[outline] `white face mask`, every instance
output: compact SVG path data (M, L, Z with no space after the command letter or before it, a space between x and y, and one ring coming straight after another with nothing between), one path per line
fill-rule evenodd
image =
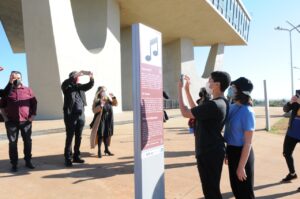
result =
M236 88L232 86L231 85L228 89L228 94L227 95L230 99L234 99L234 98L236 94Z
M208 94L212 95L213 90L210 88L210 84L208 81L206 84L206 90Z

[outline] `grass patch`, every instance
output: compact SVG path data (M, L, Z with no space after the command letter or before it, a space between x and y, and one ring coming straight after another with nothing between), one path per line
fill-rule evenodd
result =
M271 133L280 134L285 134L288 127L289 118L285 118L287 117L280 119L279 121L274 124L271 128L271 132L270 130Z

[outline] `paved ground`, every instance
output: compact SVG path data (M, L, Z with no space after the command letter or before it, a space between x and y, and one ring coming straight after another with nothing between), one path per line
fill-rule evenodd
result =
M33 137L33 162L37 167L32 171L24 167L24 161L20 160L18 173L9 173L8 146L6 138L0 141L0 198L20 199L51 198L75 199L80 198L95 198L130 199L134 198L133 151L133 136L132 111L116 115L116 131L112 141L111 149L116 155L111 157L105 156L99 160L96 156L96 150L89 149L89 129L84 130L83 140L81 148L86 164L75 166L71 168L65 168L63 164L63 149L65 136L63 132L63 124L62 120L38 121L34 123L34 134L40 134ZM187 120L180 117L178 110L167 110L172 117L164 126L165 150L165 181L166 199L202 199L203 196L194 158L194 136L188 133ZM274 135L264 131L264 121L263 108L255 108L257 119L257 130L255 134L254 147L256 159L255 166L255 191L257 198L274 199L274 198L299 199L300 193L295 191L300 185L300 181L296 180L292 183L282 184L278 182L288 173L282 154L283 135ZM221 187L224 198L233 198L229 183L227 166L224 165L221 183ZM278 121L282 116L282 108L271 108L271 123ZM299 149L296 149L295 158L296 169L300 167ZM22 142L20 138L19 143L19 151L22 158ZM0 132L4 133L3 124L0 124Z

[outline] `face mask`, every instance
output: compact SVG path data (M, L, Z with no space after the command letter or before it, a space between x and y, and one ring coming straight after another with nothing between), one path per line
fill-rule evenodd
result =
M234 99L234 98L236 94L236 89L234 87L230 86L228 89L228 93L227 96L232 99Z
M202 92L200 92L199 95L200 99L201 98L204 96Z
M206 90L208 94L212 95L213 90L210 88L210 84L208 81L206 84Z
M13 85L16 87L19 87L17 86L21 85L21 80L17 79L13 81Z

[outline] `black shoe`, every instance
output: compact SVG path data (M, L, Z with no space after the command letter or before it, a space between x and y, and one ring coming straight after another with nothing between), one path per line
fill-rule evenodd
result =
M293 180L297 178L297 174L296 173L294 174L290 174L290 173L284 178L283 178L281 182L286 183L287 182L291 182L289 181Z
M79 158L73 158L73 163L82 163L86 162L82 159L78 157Z
M98 151L98 158L102 158L102 156L101 151Z
M65 166L68 167L72 167L73 165L71 160L65 160Z
M25 166L30 169L34 169L36 167L30 162L32 161L27 161L29 162L26 162Z
M17 165L12 165L11 170L11 172L17 172L18 170Z
M108 150L106 150L104 151L105 155L112 156L113 156L115 155Z

